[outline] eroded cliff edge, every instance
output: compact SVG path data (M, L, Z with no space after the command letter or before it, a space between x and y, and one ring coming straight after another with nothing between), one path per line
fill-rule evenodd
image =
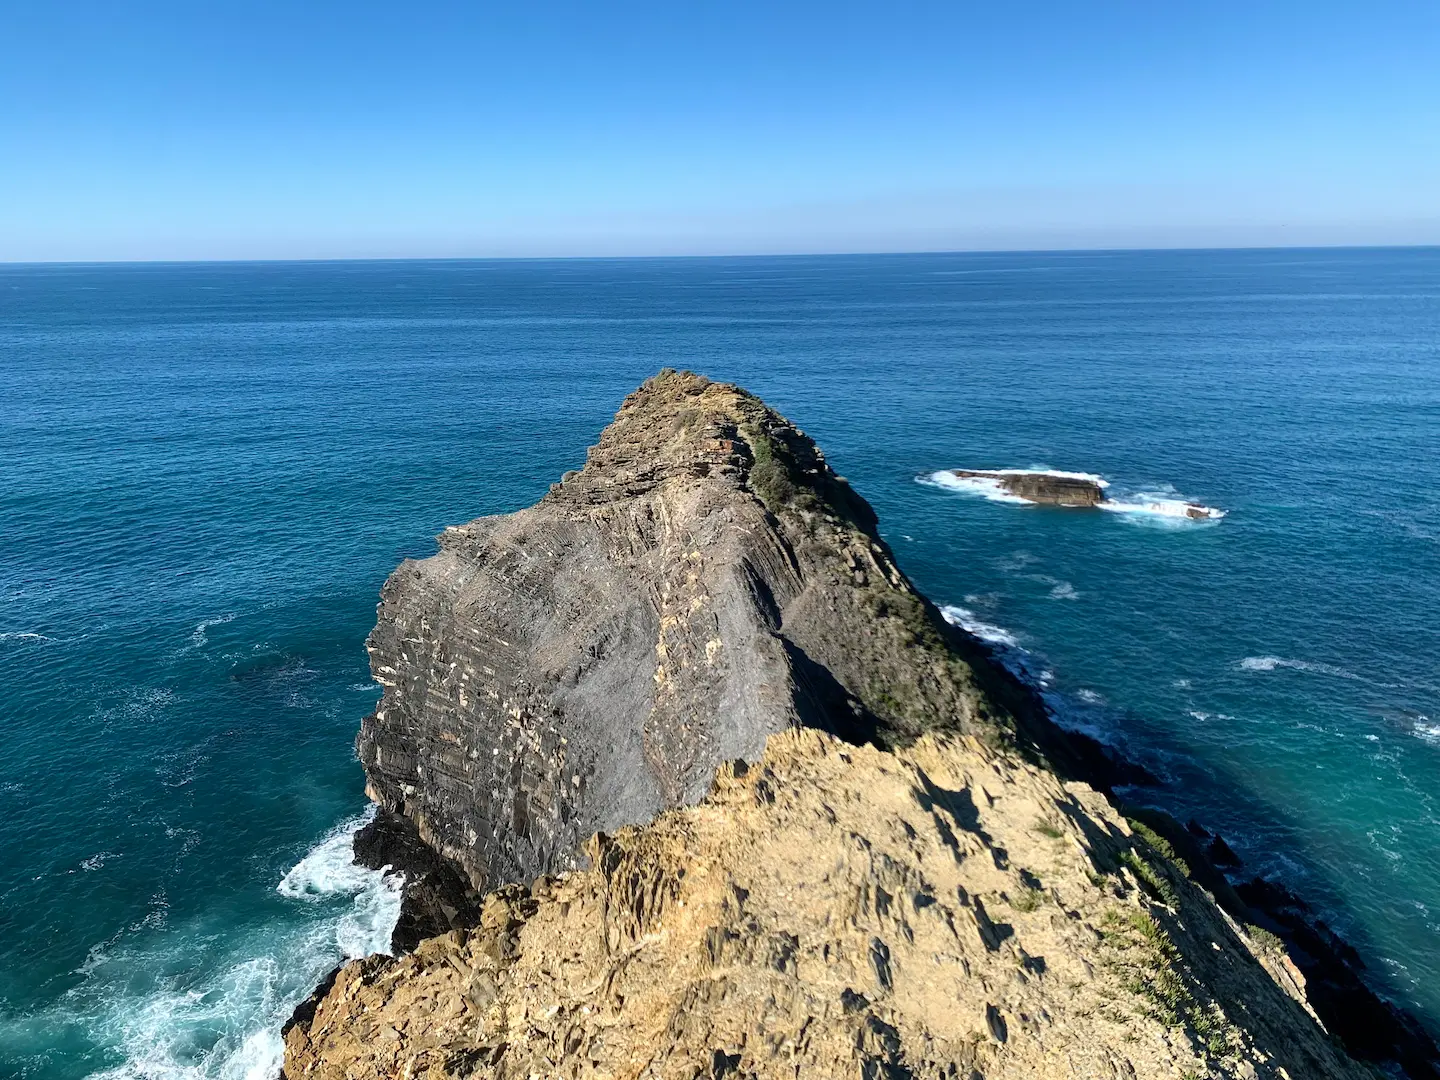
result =
M373 800L413 821L426 841L465 871L476 888L526 881L573 865L582 842L597 831L650 820L666 808L695 803L723 761L758 758L767 736L800 723L854 741L895 747L937 728L1014 742L1054 756L1033 699L911 587L877 533L874 513L829 466L811 440L747 392L688 373L663 372L628 397L579 472L568 474L535 507L445 530L437 556L403 564L386 583L368 650L384 697L357 740Z
M293 1080L492 1077L806 1078L1011 1080L1218 1077L1375 1080L1334 1045L1302 1005L1295 970L1217 908L1169 857L1135 836L1102 795L962 735L928 735L894 753L848 744L822 732L799 729L776 734L753 765L724 764L703 803L589 842L589 869L498 890L487 898L479 927L430 939L403 960L377 956L345 967L309 1022L287 1034L286 1075Z
M1368 1076L1336 1047L1307 1007L1305 978L1274 939L1244 928L1251 911L1211 867L1190 866L1155 832L1141 839L1098 791L1145 776L1092 743L1054 729L1037 697L909 586L876 531L874 516L800 431L741 389L667 371L629 397L579 473L569 474L534 508L445 531L436 557L404 564L386 585L370 653L385 695L358 740L372 795L383 807L370 856L384 862L422 836L420 903L396 939L414 955L347 966L287 1030L287 1076L594 1076Z

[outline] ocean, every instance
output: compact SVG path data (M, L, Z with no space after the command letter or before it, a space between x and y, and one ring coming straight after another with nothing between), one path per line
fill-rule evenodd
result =
M582 458L625 394L664 365L743 383L804 428L874 507L901 565L931 598L1041 680L1064 721L1102 734L1171 782L1135 795L1220 830L1253 871L1282 877L1361 950L1377 986L1437 1026L1440 995L1440 249L1346 249L618 260L0 266L0 1077L270 1079L279 1059L279 1024L335 962L385 948L399 902L393 883L348 863L348 839L367 810L352 737L376 698L363 646L382 581L402 558L429 554L443 526L528 505ZM1125 513L1020 506L935 479L941 469L1070 469L1103 476ZM1197 522L1164 511L1191 499L1226 515Z

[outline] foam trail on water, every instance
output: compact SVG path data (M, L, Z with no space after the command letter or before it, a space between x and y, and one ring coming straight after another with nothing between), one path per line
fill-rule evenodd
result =
M988 477L960 477L948 470L941 470L916 477L918 483L971 495L979 496L998 502L1027 506L1036 505L1029 501L1005 491L998 480Z
M958 626L981 640L1015 649L1021 648L1018 638L1011 632L1002 627L982 621L972 610L956 605L946 605L940 609L943 617L953 625Z
M1119 515L1137 523L1170 527L1215 522L1226 516L1225 511L1195 503L1177 496L1167 485L1164 490L1135 492L1122 497L1106 498L1095 504L1095 508ZM941 470L917 476L915 481L924 485L983 497L992 501L1016 505L1033 506L1037 503L1004 490L999 476L1044 475L1092 482L1103 490L1111 487L1110 482L1093 473L1037 468L1028 469L1015 468L987 470L993 476L958 476L951 470Z
M970 609L957 605L945 605L939 609L945 620L993 646L996 659L1017 677L1034 688L1044 702L1051 717L1062 728L1083 733L1108 745L1123 745L1123 734L1113 720L1110 709L1102 695L1086 687L1067 694L1053 688L1053 673L1043 667L1013 632L981 619Z
M201 648L208 644L207 632L211 627L230 623L236 616L232 613L226 613L216 617L200 621L196 626L190 638L193 647Z
M332 967L344 960L389 951L390 937L401 908L403 877L369 870L353 863L353 836L375 814L373 809L330 830L276 885L276 891L290 903L288 917L253 929L225 951L225 956L197 978L160 976L139 997L127 986L129 974L182 969L197 966L186 938L174 933L131 950L111 943L89 966L89 978L62 1001L71 1021L83 1015L97 1044L119 1047L125 1063L96 1074L94 1080L275 1080L284 1058L280 1029L293 1011Z
M1144 522L1166 525L1202 524L1219 520L1227 515L1225 511L1156 493L1141 492L1129 498L1134 501L1106 500L1096 504L1097 508L1108 512L1126 515Z
M1242 658L1238 665L1243 670L1259 672L1269 672L1281 668L1328 675L1357 681L1361 677L1338 666L1322 663L1268 656Z

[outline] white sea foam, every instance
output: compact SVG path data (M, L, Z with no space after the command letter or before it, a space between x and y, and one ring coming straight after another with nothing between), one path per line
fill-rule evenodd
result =
M1126 515L1144 522L1168 525L1201 524L1210 521L1217 521L1226 516L1226 511L1155 493L1140 492L1123 500L1106 500L1097 504L1097 508L1107 512Z
M1005 491L1001 486L999 480L991 477L960 477L948 470L940 470L933 473L916 477L917 482L930 486L946 489L966 494L979 496L998 502L1027 506L1036 505L1030 501Z
M941 608L942 616L953 625L958 626L974 636L991 643L1017 649L1021 647L1018 638L1011 632L1002 627L981 620L972 610L955 605L946 605Z
M42 643L48 643L56 640L45 635L33 632L15 631L0 632L0 641L8 641Z
M96 1041L119 1048L127 1060L122 1065L98 1074L95 1080L274 1080L284 1059L280 1028L293 1010L330 968L342 960L387 951L400 908L402 877L358 867L353 861L353 834L374 816L370 812L330 830L275 886L278 893L296 905L285 919L252 930L213 961L200 961L204 974L198 979L158 979L143 996L135 997L132 976L141 972L176 970L194 962L194 950L216 939L206 927L165 928L163 919L147 920L94 949L81 972L88 978L62 998L60 1023L93 1023ZM151 904L163 914L163 897Z
M1414 724L1412 730L1417 737L1429 743L1440 744L1440 723L1431 722L1428 717L1419 716Z
M233 613L226 613L216 617L200 621L192 632L190 640L193 647L202 648L208 643L207 631L212 627L226 624L234 620L235 616Z
M1066 581L1059 581L1051 590L1048 595L1049 599L1063 600L1078 600L1080 594L1070 582Z
M1354 680L1358 680L1360 676L1336 666L1323 663L1269 656L1243 657L1238 666L1243 670L1259 672L1270 672L1279 668L1295 670Z
M1141 490L1105 499L1095 504L1096 508L1120 515L1137 523L1167 526L1192 525L1218 521L1226 516L1226 511L1196 503L1179 496L1167 485L1159 490ZM1026 469L1015 468L984 470L992 476L958 476L951 470L941 470L915 477L918 483L984 497L993 501L1018 505L1033 506L1038 504L1005 490L999 476L1045 475L1093 482L1102 489L1110 489L1111 482L1093 473L1037 468Z

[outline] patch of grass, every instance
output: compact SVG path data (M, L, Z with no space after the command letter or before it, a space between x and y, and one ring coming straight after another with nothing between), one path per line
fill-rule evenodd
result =
M1013 896L1007 895L1006 899L1010 906L1017 911L1024 913L1034 912L1044 903L1046 896L1043 890L1030 887L1025 887Z
M1272 932L1254 924L1245 924L1246 932L1261 953L1267 956L1276 957L1286 954L1286 948L1282 939Z
M1127 817L1127 822L1135 835L1139 837L1157 854L1176 867L1186 878L1191 877L1188 865L1178 856L1170 842L1143 822Z
M1033 827L1034 831L1047 838L1053 840L1059 840L1064 838L1065 834L1063 830L1050 820L1042 820Z
M1152 898L1173 909L1179 907L1179 897L1171 883L1154 866L1135 851L1131 850L1123 853L1119 860L1134 873L1142 889Z
M801 471L790 449L775 440L758 426L742 425L740 432L750 447L753 459L749 472L749 486L771 513L778 515L787 507L813 514L822 509L820 501L811 487L800 475Z
M1115 965L1125 988L1143 1002L1142 1012L1169 1027L1185 1027L1207 1055L1222 1057L1233 1052L1234 1031L1216 1004L1198 1001L1193 988L1194 981L1178 949L1162 925L1146 911L1131 911L1122 916L1111 908L1102 920L1102 937L1121 954Z

